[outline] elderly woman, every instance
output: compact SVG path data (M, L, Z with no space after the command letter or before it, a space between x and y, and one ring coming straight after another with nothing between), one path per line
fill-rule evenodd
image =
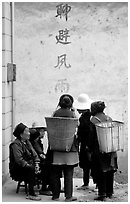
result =
M95 124L98 123L103 122L107 122L107 121L111 122L112 120L111 118L104 113L105 105L105 103L101 101L96 101L98 102L93 102L91 105L91 114L92 114L90 130L91 132L90 136L89 147L92 153L92 175L97 184L98 188L98 197L94 199L96 200L105 201L107 196L108 197L111 198L113 194L113 187L114 177L114 173L117 169L117 154L116 152L112 152L108 153L100 152L99 147L98 141Z
M64 176L64 184L65 198L66 196L65 201L69 202L77 200L77 198L73 196L72 197L73 191L73 175L74 167L78 165L78 152L74 151L76 152L69 151L71 152L63 152L53 151L53 163L52 161L53 167L53 183L52 181L53 186L52 191L53 191L53 195L52 200L58 201L60 195L61 183L60 179L61 175L61 171L63 172ZM73 101L73 97L72 96L68 94L65 94L60 97L58 105L59 108L53 113L53 117L62 117L75 118L75 116L74 112L72 108Z
M39 170L39 164L40 160L37 154L29 141L30 136L30 132L28 127L22 123L21 123L17 125L13 133L13 134L16 138L10 145L10 162L9 164L10 174L12 178L13 179L17 181L17 180L21 180L21 179L29 183L29 195L25 198L27 199L39 201L41 198L35 194L34 190L35 180L35 174L37 174Z

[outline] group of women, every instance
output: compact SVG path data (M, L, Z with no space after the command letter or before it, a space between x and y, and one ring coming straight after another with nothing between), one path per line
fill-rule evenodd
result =
M76 201L77 199L73 194L73 177L74 167L79 165L83 170L83 186L80 188L88 188L90 175L92 178L98 189L98 197L95 198L95 200L105 201L107 197L111 198L114 192L113 191L114 173L117 169L117 156L116 152L106 153L100 152L96 129L95 124L100 122L111 121L113 120L104 113L105 106L104 102L100 101L93 102L88 96L87 94L80 94L76 100L69 94L64 94L60 97L56 111L51 115L54 117L61 117L76 118L75 109L80 113L79 122L77 133L77 137L78 147L76 151L71 150L71 148L69 152L52 151L49 147L46 156L43 152L43 150L41 147L41 151L38 151L42 145L40 143L40 135L42 134L35 131L30 132L29 128L22 123L18 124L15 129L13 133L16 138L10 145L10 173L12 178L16 180L17 179L13 177L24 177L21 179L27 180L29 187L29 193L26 199L37 200L41 200L41 197L34 192L35 179L35 175L40 175L42 182L42 187L40 191L39 191L41 195L52 195L52 200L57 201L59 200L61 189L61 182L60 178L64 175L64 187L65 201L67 202ZM34 136L33 140L30 139ZM38 140L39 142L39 149L38 146ZM36 142L37 140L37 146L35 142Z

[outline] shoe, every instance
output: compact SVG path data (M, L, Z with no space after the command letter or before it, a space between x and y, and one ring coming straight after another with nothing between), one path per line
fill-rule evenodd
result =
M48 185L45 190L47 190L51 191L51 186Z
M105 197L108 197L110 199L114 198L113 194L109 194Z
M100 196L99 196L93 200L100 201L106 201L106 197Z
M36 195L27 195L26 198L27 199L31 200L40 201L41 199L42 198Z
M93 190L93 192L98 192L98 188L96 186Z
M59 198L56 198L52 197L52 200L57 201L59 201Z
M41 195L43 195L52 196L52 192L48 190L44 191L40 190L39 193Z
M89 186L87 185L83 185L79 187L78 186L77 190L84 190L89 189Z
M66 202L76 201L77 199L77 197L69 197L71 198L66 198L65 201Z

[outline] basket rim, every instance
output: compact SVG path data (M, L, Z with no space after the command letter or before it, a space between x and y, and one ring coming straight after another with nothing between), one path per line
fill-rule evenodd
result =
M73 136L69 138L69 137L64 138L60 138L53 136L54 137L49 137L50 141L52 139L56 139L60 141L70 140L74 138L74 134Z
M121 125L124 125L124 122L113 120L114 121L109 121L101 122L94 124L98 127L103 128L111 128L116 126L106 127L101 126L101 124L105 124L109 123L116 122Z
M58 119L69 120L73 120L78 121L78 118L74 118L64 117L45 117L45 119Z

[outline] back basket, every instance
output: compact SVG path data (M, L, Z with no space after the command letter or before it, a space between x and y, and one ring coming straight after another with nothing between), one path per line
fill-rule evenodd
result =
M114 121L110 122L103 122L95 124L96 126L97 135L99 144L100 151L105 153L117 151L122 150L123 152L124 148L124 130L123 132L124 127L124 123L122 122L117 121Z
M47 126L47 128L48 138L51 150L62 151L70 151L71 148L74 140L74 136L76 131L76 128L78 124L78 119L74 118L56 117L45 117L46 122Z

